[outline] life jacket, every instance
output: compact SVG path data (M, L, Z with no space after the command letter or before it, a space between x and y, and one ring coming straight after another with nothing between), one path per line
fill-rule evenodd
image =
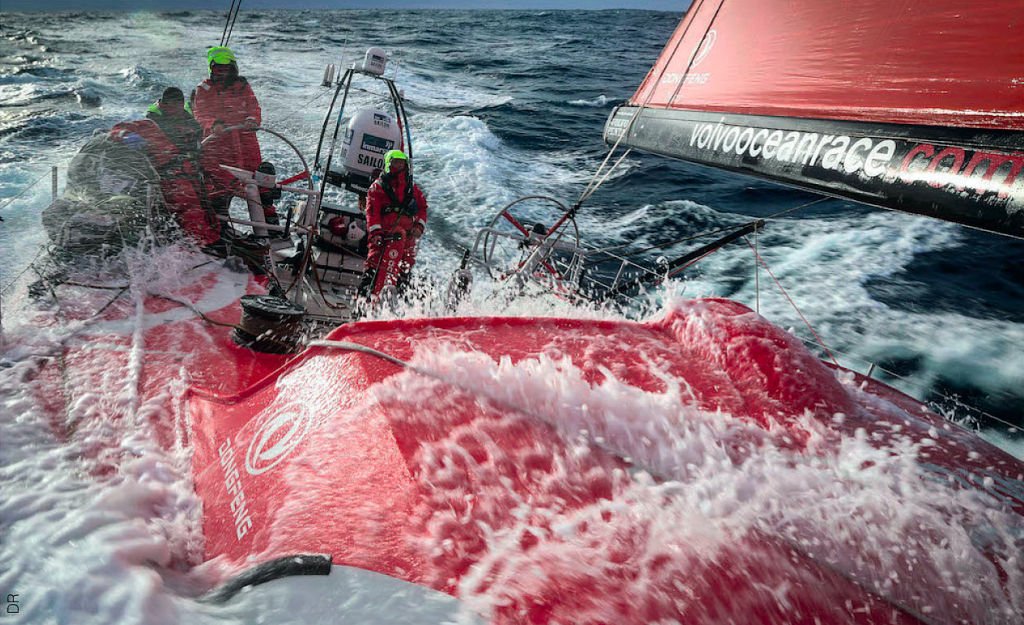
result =
M399 198L393 188L392 183L394 176L389 172L381 174L378 179L380 186L388 198L389 204L381 209L382 214L397 213L401 216L409 217L413 217L417 215L419 211L419 207L414 195L415 185L410 175L406 174L406 183L404 191L404 197Z
M156 102L147 111L146 118L156 123L165 136L174 143L180 152L185 155L191 156L198 153L202 136L202 130L192 114L190 109L186 104L183 115L166 115Z

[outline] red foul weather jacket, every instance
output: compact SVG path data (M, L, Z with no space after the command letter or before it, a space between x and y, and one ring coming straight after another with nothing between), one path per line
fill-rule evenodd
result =
M212 134L214 125L219 122L226 127L242 125L248 117L254 118L257 124L261 123L261 109L250 85L244 77L237 77L230 85L224 85L207 79L200 83L195 92L195 99L192 106L195 117L203 130L204 138ZM222 164L252 171L256 169L262 161L260 149L256 133L240 130L225 133L204 145L202 163L208 185L208 192L214 197L233 192L238 186L235 177L218 166Z
M168 210L188 235L200 245L210 244L219 238L219 223L211 217L202 204L198 181L198 172L192 161L182 154L177 145L167 137L156 123L149 119L119 123L112 128L110 135L112 139L122 141L130 134L136 134L146 142L143 151L161 178L161 190Z
M410 271L415 262L415 250L417 239L409 236L416 225L425 229L428 207L425 197L419 187L414 182L410 193L407 187L407 175L396 176L382 175L370 187L367 194L366 217L370 243L367 260L367 267L372 269L379 264L381 254L387 242L376 242L374 235L378 233L386 237L401 234L406 235L402 266L403 271Z

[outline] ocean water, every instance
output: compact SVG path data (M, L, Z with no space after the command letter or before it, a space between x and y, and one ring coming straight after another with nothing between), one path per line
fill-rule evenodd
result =
M275 12L242 10L230 42L262 105L264 125L290 137L311 158L330 96L319 84L325 63L351 63L373 44L389 50L409 107L418 179L432 210L417 272L445 280L476 233L503 205L525 194L549 195L569 204L577 198L608 151L600 136L611 107L629 98L675 27L680 14L645 12L313 11ZM932 402L952 419L981 426L984 437L1024 458L1024 443L1011 425L1024 425L1024 244L941 222L830 200L771 221L757 241L763 258L817 333L844 366L865 372L871 362L899 376L875 373L910 395ZM15 368L2 378L0 473L3 552L0 590L40 594L78 622L239 622L237 615L205 611L184 600L216 575L205 569L188 574L159 566L195 553L197 530L186 455L155 449L141 432L130 433L138 458L121 466L118 480L98 482L79 472L74 451L55 440L26 392L30 385ZM219 42L224 16L213 11L168 14L128 13L0 14L0 249L5 325L41 345L57 339L49 329L35 332L18 318L29 306L22 286L45 238L38 215L49 200L49 166L66 164L92 132L141 115L167 85L188 90L204 77L205 49ZM596 245L646 247L789 209L818 199L812 194L658 157L632 153L586 205L577 219L583 238ZM781 327L814 341L803 320L763 271L755 282L751 251L736 243L701 261L657 296L725 296L747 304ZM287 173L298 167L284 145L264 139L263 154ZM157 282L186 264L164 259L142 271ZM639 256L648 262L685 253L694 243L682 243ZM379 93L356 93L351 109L384 103ZM545 303L519 302L512 312L549 314ZM36 611L31 622L61 622Z

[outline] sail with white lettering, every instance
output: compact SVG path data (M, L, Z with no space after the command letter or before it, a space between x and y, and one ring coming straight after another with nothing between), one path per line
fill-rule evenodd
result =
M604 128L607 143L697 162L882 207L926 215L1016 237L1024 235L1024 0L990 0L979 3L956 0L819 0L695 0L634 97L613 112Z

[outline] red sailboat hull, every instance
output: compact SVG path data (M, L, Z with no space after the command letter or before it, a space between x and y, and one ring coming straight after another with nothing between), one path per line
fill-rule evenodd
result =
M185 307L160 296L118 303L39 374L63 435L95 440L97 472L112 470L128 455L123 438L146 430L159 448L191 450L195 488L203 503L204 560L216 560L226 581L260 565L303 554L324 554L337 566L376 573L455 596L466 611L496 622L956 623L1016 607L1024 565L1009 553L1024 537L1024 464L885 385L823 364L796 339L741 305L725 300L680 301L664 318L643 323L551 318L445 318L356 323L335 330L327 339L364 346L411 364L411 368L349 347L315 346L296 356L267 356L238 347L228 338L241 294L260 290L248 278L213 269L173 295ZM967 557L950 546L946 526L970 536ZM973 600L949 589L949 575L972 586ZM976 525L985 518L1005 534L997 541ZM135 372L129 396L112 371ZM937 565L951 558L958 568L951 573Z

